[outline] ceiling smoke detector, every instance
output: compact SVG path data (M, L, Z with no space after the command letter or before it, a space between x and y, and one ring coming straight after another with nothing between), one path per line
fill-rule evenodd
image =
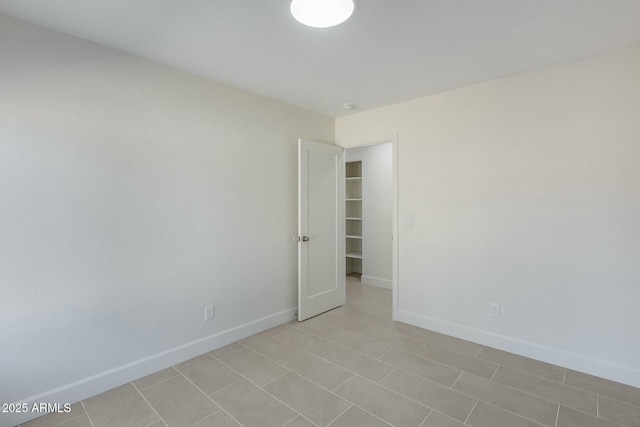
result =
M292 0L290 7L291 13L296 20L306 26L317 28L326 28L335 26L340 24L347 20L353 12L354 8L354 4L353 0Z

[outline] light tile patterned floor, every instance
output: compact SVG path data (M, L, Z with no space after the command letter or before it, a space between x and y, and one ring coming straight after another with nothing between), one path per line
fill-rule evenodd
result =
M293 427L316 426L349 427L405 426L424 427L640 427L640 389L619 384L430 331L391 321L391 291L359 284L357 278L349 277L347 288L347 305L301 323L294 321L216 350L74 405L71 413L48 415L27 423L22 427L187 427L242 426Z

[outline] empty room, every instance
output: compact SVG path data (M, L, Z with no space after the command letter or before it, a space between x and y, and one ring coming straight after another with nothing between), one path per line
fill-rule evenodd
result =
M640 427L640 0L0 0L0 427L406 427Z

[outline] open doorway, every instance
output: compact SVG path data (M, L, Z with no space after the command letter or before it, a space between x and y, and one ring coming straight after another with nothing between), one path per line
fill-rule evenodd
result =
M367 313L389 319L393 317L394 252L394 153L394 144L390 141L381 143L345 149L345 245L346 299L348 304Z

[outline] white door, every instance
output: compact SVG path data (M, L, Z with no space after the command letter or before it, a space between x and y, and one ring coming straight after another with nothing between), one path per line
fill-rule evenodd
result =
M298 321L304 320L339 306L345 304L344 203L344 173L343 148L306 140L299 140L298 145L298 193Z

